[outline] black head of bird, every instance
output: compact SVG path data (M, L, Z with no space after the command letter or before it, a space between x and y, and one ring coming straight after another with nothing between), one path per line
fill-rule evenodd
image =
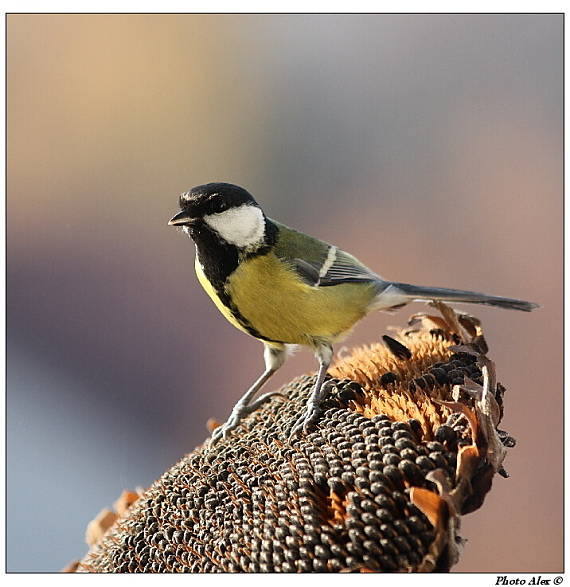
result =
M244 249L254 247L263 243L266 233L266 220L262 210L248 191L236 185L225 183L210 183L201 186L197 186L188 191L181 194L179 200L181 211L170 220L169 225L182 227L192 238L199 241L201 235L205 232L210 233L222 241L239 249Z

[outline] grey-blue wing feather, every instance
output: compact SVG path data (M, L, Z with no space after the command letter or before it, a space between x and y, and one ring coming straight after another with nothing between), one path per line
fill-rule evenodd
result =
M325 286L335 285L340 283L357 282L375 282L382 281L378 275L358 261L355 257L337 248L334 261L323 276L321 277L319 285Z
M306 283L313 286L318 285L320 277L318 268L310 263L299 258L289 259L279 257L283 260L289 261L290 265L294 268L299 277Z

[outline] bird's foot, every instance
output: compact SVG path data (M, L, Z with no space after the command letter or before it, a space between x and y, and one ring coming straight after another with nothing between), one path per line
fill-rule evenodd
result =
M219 426L213 431L208 445L211 447L217 443L222 438L227 439L231 431L237 427L245 417L256 410L271 397L278 396L286 399L285 395L277 391L272 391L262 395L256 400L249 404L245 404L240 401L236 403L228 419L224 424Z
M292 440L302 432L307 434L316 422L317 422L323 411L319 405L314 402L309 402L309 403L305 412L297 421L293 427L290 434L290 440Z
M329 393L332 386L330 382L328 381L316 386L308 400L306 411L297 421L291 430L289 439L292 440L303 431L306 435L318 420L324 411L325 400Z

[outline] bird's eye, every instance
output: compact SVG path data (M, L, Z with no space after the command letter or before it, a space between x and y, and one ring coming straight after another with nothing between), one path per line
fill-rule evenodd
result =
M214 199L212 203L212 212L214 213L218 213L223 212L226 208L225 202L221 199Z

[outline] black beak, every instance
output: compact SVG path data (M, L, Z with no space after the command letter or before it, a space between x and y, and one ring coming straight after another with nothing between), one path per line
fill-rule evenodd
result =
M168 223L169 226L179 226L191 224L197 220L191 217L184 211L181 211L172 217Z

